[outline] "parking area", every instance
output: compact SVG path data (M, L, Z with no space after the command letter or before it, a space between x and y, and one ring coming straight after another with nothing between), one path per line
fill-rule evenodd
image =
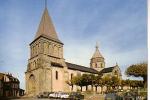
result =
M84 99L84 95L78 92L74 92L68 93L60 91L58 92L42 92L37 95L37 98L43 99L44 98L48 98L54 100L63 100L61 99L66 100L70 100L68 99L73 100L78 99L79 100L83 100Z

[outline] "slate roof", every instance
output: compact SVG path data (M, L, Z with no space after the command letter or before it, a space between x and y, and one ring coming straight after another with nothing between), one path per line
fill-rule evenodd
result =
M94 69L83 66L75 64L69 63L70 62L66 62L66 66L67 64L68 69L76 70L84 72L94 73L95 74L99 74L97 73L99 72Z
M111 67L105 68L100 71L100 74L105 73L107 73L112 72L115 67L114 65L113 67Z
M52 38L56 40L59 40L56 32L53 24L50 16L49 15L48 10L46 7L45 9L41 19L38 29L36 33L35 39L42 35L49 37L47 38Z
M51 65L57 67L59 67L63 68L63 65L59 64L61 63L51 62Z
M20 83L18 79L10 75L7 75L7 76L11 82L13 82Z
M6 75L9 79L11 82L18 82L19 84L19 80L11 75L2 73L0 73L0 80L3 80L4 75Z

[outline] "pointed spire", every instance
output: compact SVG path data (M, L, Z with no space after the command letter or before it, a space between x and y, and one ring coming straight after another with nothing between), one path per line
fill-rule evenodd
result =
M98 49L99 48L98 43L97 41L96 43L96 49Z
M101 57L104 58L100 52L99 49L98 42L96 42L96 49L92 57L93 58Z
M47 5L47 1L45 1L45 8L44 12L42 16L42 18L39 25L35 38L35 39L42 35L47 37L50 38L57 40L59 40L56 32L53 24L50 16L49 15L48 10L46 6Z
M45 0L45 8L47 8L47 0Z
M118 63L116 61L116 66L118 66Z
M118 63L116 61L116 66L118 66Z

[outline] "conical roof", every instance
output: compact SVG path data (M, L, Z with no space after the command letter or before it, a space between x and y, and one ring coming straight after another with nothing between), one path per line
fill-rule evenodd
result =
M50 16L49 15L47 8L46 7L42 16L42 18L39 25L35 38L35 39L42 35L43 36L47 36L45 37L51 38L57 40L59 40L56 32L53 24Z
M92 57L92 58L96 58L99 57L104 58L100 52L98 48L98 45L96 45L96 49Z

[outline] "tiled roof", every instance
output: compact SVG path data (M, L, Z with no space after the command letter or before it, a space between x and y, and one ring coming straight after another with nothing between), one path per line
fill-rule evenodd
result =
M75 64L74 64L67 62L66 62L68 69L76 70L84 72L94 73L95 74L99 74L97 73L99 72L94 69L83 66Z
M105 73L107 73L112 72L115 67L114 65L113 67L111 67L105 68L100 71L100 74Z

